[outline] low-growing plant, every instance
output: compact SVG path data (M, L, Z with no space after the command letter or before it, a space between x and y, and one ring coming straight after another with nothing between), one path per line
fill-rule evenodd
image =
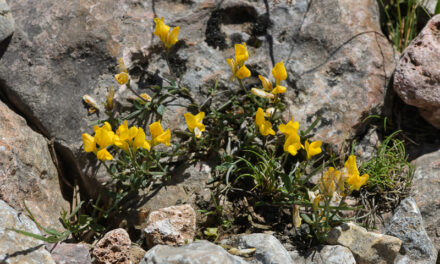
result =
M402 199L408 195L414 173L414 168L407 160L407 156L405 150L404 142L397 137L400 131L396 131L385 138L378 147L376 152L370 160L362 163L359 170L372 176L361 194L361 201L365 209L358 211L358 215L362 219L362 223L367 226L376 227L377 223L377 218L382 214L390 211L398 205Z
M237 82L240 89L234 92L227 101L220 104L211 103L218 94L218 81L209 90L210 99L199 105L190 91L177 80L161 77L168 85L151 87L154 94L138 93L131 85L132 79L122 59L118 60L119 72L114 76L121 89L128 89L134 94L129 107L125 106L121 111L115 89L110 88L104 106L105 119L99 120L93 128L94 134L82 133L84 150L104 168L112 179L103 185L98 197L81 209L82 202L69 216L66 211L61 214L62 222L67 231L60 232L37 225L49 235L45 237L18 230L14 231L46 241L60 241L72 235L79 240L102 235L108 228L108 220L118 215L123 215L139 198L140 193L148 194L154 187L166 181L169 176L171 162L183 161L188 163L202 159L218 161L215 181L221 188L219 193L228 197L228 193L235 193L247 203L246 196L252 196L254 202L251 206L274 206L291 209L293 227L297 229L304 223L309 226L314 237L321 242L325 240L327 232L334 226L350 219L340 213L346 210L355 210L346 204L346 197L366 186L370 189L393 188L394 180L387 178L387 173L401 174L400 169L391 164L402 158L402 145L394 140L392 148L388 147L389 139L374 160L361 166L362 176L358 169L355 155L350 155L341 169L336 165L342 158L326 153L320 140L312 140L312 133L319 123L319 117L306 129L300 128L300 124L292 118L286 123L281 114L286 108L283 97L287 90L283 83L288 77L283 61L276 63L272 70L273 80L258 74L261 85L250 89L244 85L243 79L251 77L251 71L244 65L249 58L246 43L235 45L235 57L225 59L231 70L230 82ZM190 100L189 111L183 115L188 129L171 131L162 127L161 120L166 109L166 102L180 96ZM172 29L164 23L164 19L155 18L156 28L154 34L160 38L171 76L174 76L169 58L171 47L177 43L179 27ZM218 197L212 196L213 210L199 211L207 215L215 215L218 219L218 226L208 227L203 234L215 241L219 238L219 234L234 224L229 220L221 219L224 213L223 207L218 202ZM91 95L83 95L84 102L88 105L90 113L103 111ZM28 210L32 220L37 221Z

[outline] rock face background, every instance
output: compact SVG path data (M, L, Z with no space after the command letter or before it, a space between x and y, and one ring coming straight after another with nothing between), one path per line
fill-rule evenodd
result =
M58 218L62 209L68 210L69 206L62 196L57 170L52 160L47 140L41 135L37 133L27 126L26 122L23 118L12 111L4 104L0 101L0 198L6 202L15 209L24 212L23 199L34 215L44 226L61 227Z
M13 227L17 229L22 230L40 235L41 234L34 222L24 215L19 213L0 199L0 262L5 264L20 263L38 264L42 263L49 264L55 264L55 262L52 258L49 252L45 250L44 245L40 240L26 236L7 230L7 228Z
M0 0L0 59L3 54L9 42L9 38L12 34L14 30L14 22L10 9L5 0Z
M222 96L217 101L227 100L229 88L237 86L227 81L230 73L224 58L233 56L233 44L243 42L248 42L250 58L247 64L254 75L245 82L248 88L259 85L258 74L268 76L274 63L283 60L288 71L288 92L286 96L289 108L285 115L286 120L294 116L305 129L318 114L324 117L316 130L315 138L340 145L344 139L354 134L364 118L381 107L383 94L394 66L393 49L380 32L377 2L372 0L364 1L354 6L350 1L323 0L317 1L304 0L271 2L266 6L263 1L147 1L66 1L49 0L31 4L23 0L9 2L16 24L14 36L0 63L0 86L3 93L46 137L54 139L57 152L63 162L66 177L82 179L83 186L91 195L96 191L93 182L104 180L96 175L96 169L81 149L81 133L91 131L90 124L98 118L88 115L82 101L83 94L90 94L102 102L108 86L118 86L113 79L116 69L116 57L123 56L138 87L142 89L154 83L154 73L167 74L165 61L159 53L159 44L153 33L155 16L164 17L168 25L181 27L179 42L173 50L172 68L200 101L206 97L208 89L217 77ZM164 124L171 128L184 127L183 113L188 102L182 99L165 113Z

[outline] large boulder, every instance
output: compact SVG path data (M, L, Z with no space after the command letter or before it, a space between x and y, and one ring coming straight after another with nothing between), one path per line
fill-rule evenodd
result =
M431 19L419 34L404 51L397 65L394 77L394 89L396 92L405 103L417 107L422 117L435 127L440 129L440 70L437 63L440 59L440 14Z
M423 155L412 162L415 167L414 176L412 182L411 195L414 199L419 209L422 216L425 229L437 250L440 250L440 232L439 228L440 224L440 216L439 212L440 204L440 150L435 152Z
M28 217L23 214L18 212L8 205L4 201L0 200L0 263L9 264L17 263L40 264L55 264L55 262L48 251L45 248L43 242L32 237L23 235L7 229L12 228L40 235L41 234L35 223L31 221Z
M68 178L82 177L83 188L93 195L97 192L94 182L107 180L96 173L96 168L81 148L81 133L92 131L90 126L98 117L89 115L81 100L84 94L93 95L101 104L110 85L116 86L113 76L116 72L116 57L123 56L133 78L134 87L144 88L153 83L157 76L168 74L166 62L160 52L158 40L154 35L154 16L165 17L168 25L180 26L179 43L173 48L170 63L174 73L181 76L182 83L194 93L196 100L203 102L216 78L221 92L215 103L229 98L228 88L238 86L228 81L230 70L224 59L233 56L233 44L247 41L250 54L248 65L254 75L245 82L247 89L259 84L258 74L269 76L273 63L283 60L288 71L288 93L285 97L289 107L285 115L286 121L293 115L305 129L318 116L324 117L315 130L317 139L341 145L344 139L355 133L362 120L381 106L385 87L394 68L393 49L384 36L380 34L378 4L373 0L362 1L354 5L350 0L306 0L273 2L267 7L263 2L226 0L218 4L211 0L184 1L178 2L161 1L147 2L127 0L80 1L54 0L32 2L17 0L9 3L16 22L16 30L9 47L0 64L0 89L6 93L9 100L47 137L55 139L57 151L63 161ZM189 100L180 98L172 108L165 112L163 123L169 128L184 127L183 113Z
M0 101L0 198L19 211L25 212L24 201L38 221L44 226L61 228L61 224L58 220L62 209L68 210L69 205L64 199L62 195L58 175L58 171L53 162L47 140L41 135L37 133L27 126L25 119L15 113Z
M0 59L8 45L10 36L13 34L14 28L14 21L8 5L6 1L7 0L0 0Z

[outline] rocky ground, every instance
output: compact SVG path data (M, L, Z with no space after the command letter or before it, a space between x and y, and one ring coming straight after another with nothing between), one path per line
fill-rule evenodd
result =
M434 16L402 54L398 53L382 32L380 25L380 7L375 0L309 0L273 1L235 0L147 1L129 0L45 1L0 1L0 263L293 263L440 263L440 126L440 16ZM374 130L362 120L371 115L387 115L395 129L402 129L415 172L410 193L387 219L380 231L367 230L351 222L332 230L325 244L299 250L288 241L289 235L269 230L262 233L238 234L213 242L194 239L199 230L200 204L210 200L211 193L208 182L213 178L215 169L209 160L179 165L169 182L136 209L136 232L126 223L108 233L93 245L68 241L52 244L6 230L11 227L39 234L39 228L26 216L23 201L44 226L60 229L59 211L70 209L75 186L79 186L83 200L96 197L98 185L109 179L83 150L81 134L87 132L99 116L89 114L82 100L84 93L104 101L108 86L115 85L114 76L118 57L123 57L137 91L150 92L150 85L160 84L159 76L168 75L165 59L158 50L159 44L153 33L155 16L164 17L171 26L180 26L179 42L172 49L171 67L201 103L209 98L208 88L218 81L219 96L214 101L219 104L228 100L229 90L235 89L228 80L230 70L224 58L233 57L233 44L246 42L251 55L247 65L254 75L246 80L245 86L250 88L259 83L258 74L269 75L274 63L283 60L288 72L285 121L292 116L304 126L311 124L315 115L322 115L322 120L314 130L314 137L339 149L346 140L357 138L362 145L359 151L366 159L386 134L381 128ZM184 113L191 101L181 98L167 107L162 123L171 130L185 128ZM130 95L128 91L119 91L122 98ZM432 1L428 1L427 8L432 11Z

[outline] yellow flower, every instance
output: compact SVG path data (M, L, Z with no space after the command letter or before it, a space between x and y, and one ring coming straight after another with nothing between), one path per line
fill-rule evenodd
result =
M237 71L235 75L238 79L242 79L247 78L251 76L251 73L249 69L244 65L240 67L238 71Z
M83 133L82 136L84 148L85 152L95 152L97 150L96 147L96 143L93 137L87 133Z
M143 148L149 151L151 147L149 143L145 138L145 133L142 128L138 128L134 126L128 129L128 124L126 120L120 125L116 132L114 143L117 147L122 149L128 153L131 146L134 152L139 148Z
M195 133L195 134L198 139L201 135L201 132L203 132L205 131L205 127L203 123L202 123L204 116L205 118L205 113L203 112L201 112L196 115L192 115L191 113L185 113L184 115L186 122L187 125L190 132Z
M271 135L275 135L275 131L272 129L272 125L269 121L265 120L264 114L265 116L265 114L262 108L258 108L256 115L256 119L255 122L256 124L259 128L260 133L264 136Z
M98 159L103 161L108 160L112 160L113 158L113 156L107 151L108 150L104 148L97 152L97 154L96 154Z
M294 119L293 118L286 124L282 124L278 126L279 131L281 132L287 137L292 134L297 134L297 132L299 128L299 124L297 121L293 122Z
M274 97L274 95L263 90L262 89L252 88L251 91L251 93L255 95L260 97L265 98L273 99Z
M82 134L83 143L85 152L92 152L96 154L98 159L105 161L106 160L110 160L114 157L105 149L114 143L114 133L111 128L111 126L108 122L104 122L106 123L102 127L96 126L94 127L95 135L94 137L86 133ZM97 149L99 145L99 150Z
M239 65L234 59L228 58L226 60L228 64L231 69L232 74L230 78L231 81L235 80L235 78L243 79L251 76L251 73L249 69L243 64L244 65Z
M322 175L324 176L320 179L319 184L320 189L323 194L329 196L327 197L331 197L333 196L336 189L341 184L343 185L343 181L342 184L340 181L341 176L341 172L337 170L336 170L332 167L331 167Z
M144 93L143 93L139 95L141 96L140 97L146 101L148 102L152 100L152 99L148 94Z
M117 82L121 85L128 83L129 79L128 71L127 70L125 66L125 64L122 58L118 58L118 65L120 73L115 75L115 78Z
M286 92L287 88L283 86L278 85L270 92L275 95L277 94L281 94Z
M152 140L148 142L153 146L155 146L159 144L164 144L168 147L170 145L171 133L169 129L168 128L165 132L163 129L161 125L159 119L159 121L152 123L149 127L150 134L152 135Z
M244 44L235 44L235 60L239 66L243 66L244 62L248 59L249 55L246 47L246 43L242 43Z
M322 142L318 140L319 141L315 141L309 144L308 140L307 139L305 143L305 147L307 154L307 159L310 159L311 157L316 155L322 152L321 148Z
M146 136L144 130L141 128L139 128L135 137L134 138L133 144L134 150L135 151L139 148L143 148L148 150L149 152L151 148L151 146L148 140L146 140Z
M170 27L165 24L164 22L164 18L162 17L161 19L157 18L153 19L156 24L156 29L154 33L155 35L159 37L166 48L168 49L178 41L178 36L180 28L181 27L176 27L170 32L169 33Z
M115 75L115 78L117 82L121 85L122 85L126 84L129 80L129 75L127 73L123 72L120 73Z
M291 133L287 138L283 147L284 151L289 153L293 156L297 155L299 149L303 148L304 147L301 143L300 140L300 136L296 133Z
M283 63L283 61L282 61L278 63L277 63L272 70L272 73L276 80L276 86L278 86L280 82L286 79L287 77L287 73Z
M271 83L269 79L266 78L261 75L258 76L261 81L263 89L266 91L272 91L273 89L272 83Z
M113 144L114 140L114 133L111 128L111 126L108 122L104 122L106 123L101 127L96 126L94 127L95 131L95 141L99 146L100 150L101 149L105 148Z
M351 191L352 190L359 190L362 186L366 184L367 180L369 179L369 175L367 174L360 176L356 163L356 156L354 155L350 155L345 164L345 168L347 171L347 175L348 177L346 181L350 186Z

